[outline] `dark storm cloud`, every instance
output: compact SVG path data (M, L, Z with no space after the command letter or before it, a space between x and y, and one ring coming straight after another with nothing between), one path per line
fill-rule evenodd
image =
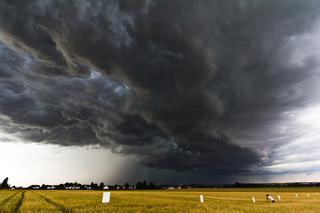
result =
M261 158L266 154L260 149L267 144L249 143L255 139L254 133L267 127L279 119L279 114L306 102L306 93L312 89L312 85L301 92L297 86L313 75L312 71L302 72L318 66L317 61L307 57L302 66L287 64L288 56L293 47L287 45L289 38L309 31L319 12L320 2L316 0L304 1L298 0L232 1L157 0L109 1L4 1L0 2L0 17L1 48L0 87L0 113L7 117L3 121L5 129L30 140L65 145L79 145L98 144L109 148L118 153L137 155L144 165L161 169L218 171L224 174L241 173L252 167L264 163ZM234 135L249 135L237 140Z

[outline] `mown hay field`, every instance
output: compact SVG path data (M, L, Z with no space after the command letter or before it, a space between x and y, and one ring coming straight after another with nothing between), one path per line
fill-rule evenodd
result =
M181 190L124 191L111 191L111 199L109 204L102 204L102 191L68 191L50 190L44 191L32 190L10 191L4 190L0 191L0 212L27 212L81 212L85 213L102 212L161 212L165 213L172 212L220 212L225 213L246 212L279 212L288 213L293 212L297 213L312 212L320 212L320 195L317 188L262 188L258 189L203 189ZM269 193L276 199L275 203L266 202L265 193ZM204 195L204 202L202 205L199 201L199 194ZM256 198L256 203L252 203L252 196ZM281 197L280 203L277 198L278 193ZM297 192L298 198L296 196Z

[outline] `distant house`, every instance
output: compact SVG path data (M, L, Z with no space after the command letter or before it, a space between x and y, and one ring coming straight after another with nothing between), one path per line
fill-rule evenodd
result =
M84 186L85 189L90 190L92 189L91 186L86 186L88 185Z
M108 190L110 188L107 186L105 186L102 188Z
M36 190L40 189L40 185L32 185L27 188L32 189Z

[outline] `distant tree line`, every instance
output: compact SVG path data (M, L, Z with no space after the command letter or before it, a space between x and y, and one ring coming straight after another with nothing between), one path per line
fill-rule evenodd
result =
M240 183L238 182L233 184L219 185L192 184L186 185L158 185L154 182L148 182L146 180L142 181L139 181L135 184L126 183L122 185L117 184L113 185L106 185L102 182L99 184L92 182L89 184L81 184L76 182L72 183L73 182L68 182L56 185L48 185L44 184L40 185L31 185L26 189L45 190L105 190L141 190L164 189L178 189L201 188L253 188L276 187L320 187L320 182L305 182L283 183ZM9 178L7 177L1 182L0 189L22 189L22 187L16 187L14 186L10 187L9 183Z
M145 180L143 181L139 181L135 184L126 183L122 185L120 184L110 185L106 185L102 182L99 184L92 182L90 183L92 184L81 184L76 182L72 183L73 182L68 182L56 185L48 185L44 184L40 185L31 185L26 188L30 189L45 190L50 189L61 190L65 189L72 190L103 190L107 189L112 190L144 190L153 189L157 189L161 188L155 184L157 183L153 182L148 182Z
M146 181L140 182L138 181L136 185L136 189L156 189L157 187L155 182L149 182L148 185Z
M301 182L283 183L241 183L237 182L237 183L230 185L224 185L223 188L256 188L273 187L320 187L320 183L316 182Z
M113 185L106 185L102 182L99 184L92 182L90 183L92 184L82 184L75 182L68 182L55 185L49 185L45 184L39 185L31 185L25 188L28 188L26 189L44 190L53 189L58 190L62 190L66 189L71 190L103 190L107 189L114 190L133 190L131 189L138 190L157 189L161 187L157 186L155 182L149 182L149 183L145 180L143 181L139 181L135 184L126 183L122 185L117 184ZM8 177L3 180L3 181L0 186L0 189L20 189L23 187L14 187L16 186L11 187L8 183L9 179Z

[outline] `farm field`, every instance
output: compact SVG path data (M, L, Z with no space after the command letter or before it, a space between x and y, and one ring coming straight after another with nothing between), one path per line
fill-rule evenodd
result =
M320 195L317 188L262 188L258 189L202 189L180 190L125 191L111 191L111 199L109 204L101 204L102 195L102 191L54 191L50 190L46 191L29 190L13 191L0 191L0 213L11 212L80 212L84 213L101 212L161 212L165 213L170 212L220 212L224 213L243 212L281 212L285 213L294 212L301 213L308 212L320 212ZM269 193L276 199L276 203L266 202L265 193ZM199 194L204 195L204 202L202 205L199 201ZM256 203L252 203L252 196L256 198ZM280 203L277 198L278 193L281 197ZM298 198L296 196L297 192Z

